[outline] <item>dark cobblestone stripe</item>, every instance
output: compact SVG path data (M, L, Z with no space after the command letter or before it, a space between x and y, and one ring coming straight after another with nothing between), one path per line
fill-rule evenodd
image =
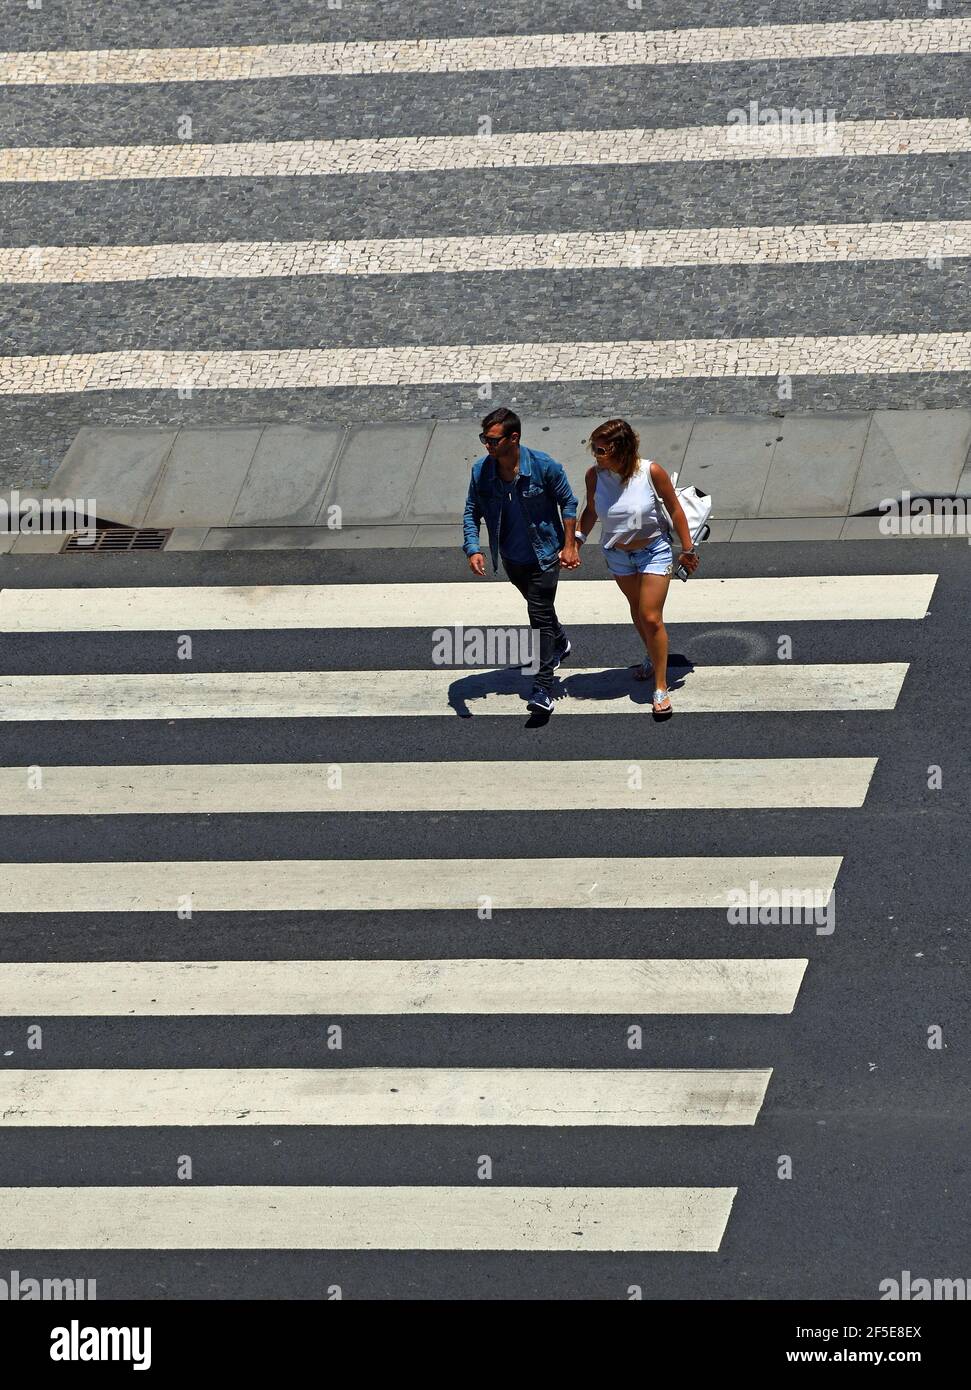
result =
M729 111L758 100L760 107L834 110L836 120L964 117L969 109L969 55L879 56L698 65L596 69L573 68L503 73L500 78L483 73L300 77L269 81L170 83L154 85L6 87L0 107L0 146L54 146L178 144L181 120L191 117L193 143L206 143L476 134L480 117L488 115L497 134L520 130L651 128L724 124Z
M933 270L923 261L771 266L676 267L589 271L548 271L245 280L164 281L96 284L0 286L0 319L8 325L17 356L133 349L238 350L422 345L475 342L609 340L971 331L971 261L954 259Z
M190 5L174 0L149 5L140 0L46 0L37 12L12 1L5 6L3 45L8 50L79 48L162 47L277 42L309 42L463 35L695 27L933 17L922 5L904 0L794 0L781 13L775 0L736 0L713 9L705 0L645 0L641 10L631 10L620 0L520 0L448 0L346 0L340 9L329 9L319 0L289 0L285 6L269 6L262 0L196 0ZM947 14L953 18L971 14L968 0L948 0Z
M4 245L146 244L173 241L266 240L463 235L690 226L727 226L922 219L965 219L971 215L971 154L846 160L695 163L687 169L667 165L558 169L461 171L335 178L129 181L99 185L9 185L0 190L0 240Z

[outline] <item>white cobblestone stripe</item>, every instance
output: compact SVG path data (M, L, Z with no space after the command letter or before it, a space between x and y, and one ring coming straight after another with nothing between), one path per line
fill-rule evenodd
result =
M537 68L629 66L818 58L963 53L971 51L971 18L933 18L597 33L580 32L520 35L158 49L9 52L0 54L0 85L126 84L284 78L288 77L496 71Z
M380 173L618 165L671 162L744 161L757 159L850 158L971 152L971 118L905 119L838 122L807 108L775 125L753 125L738 121L714 126L494 133L490 136L458 135L210 144L184 143L168 145L9 147L0 150L0 182L74 182L170 178L356 176Z
M0 358L0 395L41 395L114 390L256 390L468 384L488 379L494 383L694 379L751 377L914 374L971 371L971 332L921 334L884 334L722 339L684 339L607 342L571 342L232 351L135 350Z
M479 237L440 237L319 241L182 243L133 246L43 246L0 248L0 283L43 284L112 282L191 278L223 279L331 275L341 276L508 271L567 270L719 265L812 263L971 257L971 221L898 222L661 229L608 232L591 231Z

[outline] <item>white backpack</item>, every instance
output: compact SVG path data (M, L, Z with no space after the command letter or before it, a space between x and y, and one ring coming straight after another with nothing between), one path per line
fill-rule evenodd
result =
M685 514L693 546L707 538L710 533L708 522L712 511L711 497L695 485L677 487L679 472L675 470L670 476L677 497ZM648 465L648 478L656 498L658 514L664 518L671 534L675 534L671 518L653 483ZM686 580L688 576L680 567L674 572L678 578Z

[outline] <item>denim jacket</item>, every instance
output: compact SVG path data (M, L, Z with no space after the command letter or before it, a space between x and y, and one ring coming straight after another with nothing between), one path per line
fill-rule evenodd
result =
M548 569L554 566L565 539L560 511L564 518L576 518L578 503L562 466L547 454L521 445L517 491L524 512L531 541L540 569ZM464 515L464 552L470 556L481 551L479 528L483 517L486 523L494 569L498 571L502 490L495 461L487 454L473 464Z

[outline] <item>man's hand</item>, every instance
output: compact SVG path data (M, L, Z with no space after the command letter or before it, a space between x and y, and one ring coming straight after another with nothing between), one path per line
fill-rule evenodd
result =
M574 569L579 567L581 562L578 546L575 544L571 546L567 545L559 552L560 567L568 569Z
M485 559L482 552L475 552L469 556L469 566L473 573L480 577L485 577Z

